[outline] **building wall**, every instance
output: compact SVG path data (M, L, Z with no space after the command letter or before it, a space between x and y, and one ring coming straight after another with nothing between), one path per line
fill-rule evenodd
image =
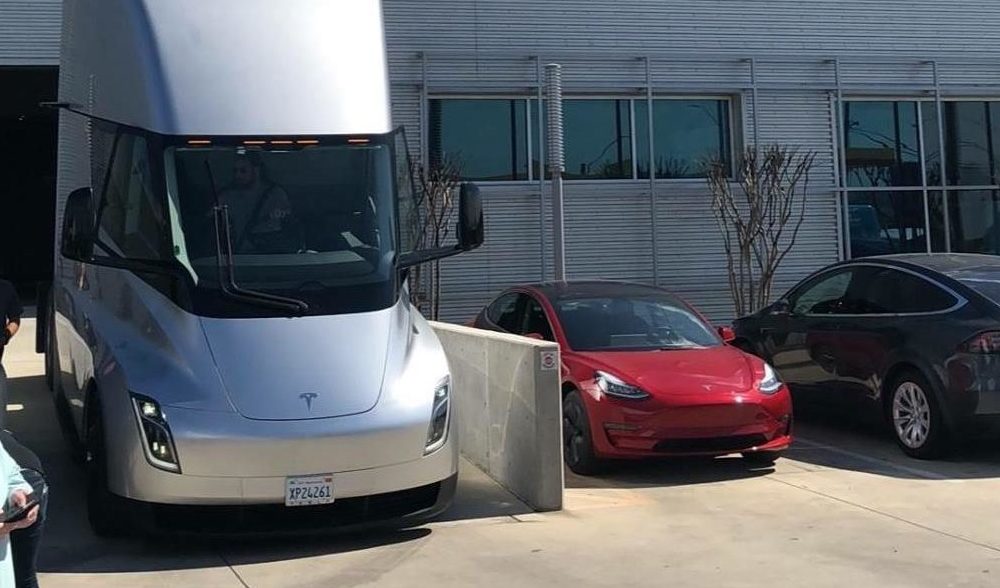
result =
M45 65L59 65L59 45L61 26L61 0L0 0L0 66Z
M415 154L426 153L426 97L460 94L536 95L539 64L562 63L567 93L642 97L646 90L646 57L656 95L705 94L734 96L743 144L774 141L817 151L819 157L811 179L807 219L793 253L786 261L775 289L782 290L812 270L839 258L842 232L837 219L836 58L844 95L929 96L935 88L932 61L936 59L943 95L1000 97L1000 54L994 43L1000 26L1000 3L990 0L943 3L938 0L838 0L820 3L785 0L639 0L627 3L590 0L384 0L396 123L405 125ZM721 243L703 180L657 181L651 192L648 180L569 182L566 187L567 252L569 275L655 281L689 298L714 318L725 319L732 315ZM445 319L464 320L502 287L515 283L552 277L551 216L547 185L523 182L483 185L488 219L487 245L483 249L445 262ZM60 0L0 0L0 65L57 64L60 27Z
M730 94L738 105L744 145L754 143L755 128L761 144L776 142L818 152L808 194L807 217L792 253L786 260L775 285L776 295L812 271L841 257L837 183L837 69L845 96L883 94L925 97L934 86L932 59L937 61L943 94L999 96L1000 63L994 41L1000 23L1000 4L990 0L946 4L935 0L841 0L821 3L774 0L641 0L627 3L581 0L437 0L384 0L396 123L407 126L414 151L425 155L426 97L457 95L534 95L538 88L538 64L562 63L566 94L644 97L647 85L645 58L649 58L653 90L657 95ZM727 284L724 252L704 180L659 180L650 194L649 180L567 182L565 193L567 263L570 278L608 278L654 281L679 293L721 321L733 315ZM444 263L446 319L464 320L500 289L513 283L552 277L549 193L547 183L483 183L488 218L486 247Z

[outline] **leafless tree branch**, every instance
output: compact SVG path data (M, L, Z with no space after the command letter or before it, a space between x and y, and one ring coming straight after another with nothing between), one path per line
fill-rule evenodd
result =
M722 235L734 308L738 317L753 312L769 303L773 282L779 267L794 246L804 220L810 172L815 161L815 152L800 153L795 149L773 144L761 150L750 147L743 152L737 180L731 179L729 163L718 160L709 161L707 181L713 196L712 208Z

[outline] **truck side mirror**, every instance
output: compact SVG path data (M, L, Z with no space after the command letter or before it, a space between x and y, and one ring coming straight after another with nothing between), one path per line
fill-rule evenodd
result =
M470 183L464 183L461 187L459 198L459 215L457 232L459 243L459 248L463 251L469 251L480 247L484 241L484 215L481 194L477 185Z
M68 197L65 208L61 241L61 253L64 258L85 263L92 261L93 254L96 217L93 199L92 189L88 187L75 190Z

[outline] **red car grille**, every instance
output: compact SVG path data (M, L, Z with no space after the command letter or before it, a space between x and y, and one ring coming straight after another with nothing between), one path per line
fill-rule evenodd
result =
M663 440L656 444L655 451L664 452L693 452L739 451L766 444L768 439L762 434L754 434L752 435L745 435L705 438L684 438Z

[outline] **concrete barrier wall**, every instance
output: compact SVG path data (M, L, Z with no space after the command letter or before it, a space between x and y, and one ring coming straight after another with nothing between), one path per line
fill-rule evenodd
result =
M446 324L433 324L448 357L451 370L461 452L464 456L529 506L540 511L562 509L563 473L561 426L560 362L557 344Z

